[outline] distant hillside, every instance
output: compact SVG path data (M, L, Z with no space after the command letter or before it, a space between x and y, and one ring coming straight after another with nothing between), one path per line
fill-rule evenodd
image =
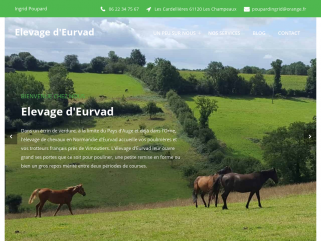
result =
M281 77L282 87L286 89L300 90L304 90L306 84L307 76L297 75L282 75ZM192 74L196 76L196 79L200 79L204 76L204 72L194 71L179 71L182 77L187 78ZM274 75L270 75L264 74L265 79L268 84L272 84L274 81ZM244 79L249 80L255 74L245 74L241 73L240 76L244 77Z

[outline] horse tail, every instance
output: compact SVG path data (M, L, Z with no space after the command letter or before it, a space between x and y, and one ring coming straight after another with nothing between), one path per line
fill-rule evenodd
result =
M221 175L218 177L213 185L213 193L218 193L219 191L220 186L221 184L221 180L224 175L223 173L222 175Z
M38 194L38 192L42 189L35 189L32 193L30 197L28 202L29 204L33 203L33 202L36 198Z
M197 177L194 182L194 189L192 194L193 198L193 203L196 203L197 201L197 197L198 187L198 183L199 177Z

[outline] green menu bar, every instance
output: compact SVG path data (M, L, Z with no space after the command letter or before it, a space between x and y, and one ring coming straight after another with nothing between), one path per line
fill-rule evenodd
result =
M165 0L161 1L74 1L64 1L60 0L52 1L44 1L36 0L24 1L19 0L15 1L7 1L2 4L0 11L0 17L321 17L321 10L320 12L321 1L287 1L272 0L263 2L250 0L241 2L236 0L224 1L208 1L210 0L190 2L180 0L176 1Z

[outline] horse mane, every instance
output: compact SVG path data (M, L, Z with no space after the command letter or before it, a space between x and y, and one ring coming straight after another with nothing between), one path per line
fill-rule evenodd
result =
M72 190L78 186L71 186L69 187L68 187L64 190L68 190L68 191Z
M274 169L271 169L267 170L263 170L259 172L265 172L265 173L274 171Z
M257 172L263 174L264 175L265 174L269 174L273 172L274 170L275 169L271 169L267 170L264 170Z

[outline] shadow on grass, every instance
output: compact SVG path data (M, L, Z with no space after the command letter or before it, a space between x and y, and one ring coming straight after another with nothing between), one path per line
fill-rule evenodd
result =
M155 121L164 121L165 119L166 118L158 117L154 117L148 120Z
M253 100L257 98L265 98L267 97L250 96L226 96L210 95L182 95L182 98L186 101L194 101L198 96L200 97L204 96L205 97L217 97L226 99L237 100Z
M295 98L297 97L288 97L290 98L286 98L286 100L295 101L295 102L308 103L308 102L304 100L299 97Z
M194 101L198 96L217 97L225 99L236 100L244 100L249 101L257 99L263 99L272 100L271 96L240 96L228 95L224 96L210 95L182 95L182 98L186 101ZM286 100L304 103L308 103L309 102L301 98L305 98L303 97L288 97L286 98L283 99L285 100ZM283 98L274 98L275 101L280 100L282 100Z

